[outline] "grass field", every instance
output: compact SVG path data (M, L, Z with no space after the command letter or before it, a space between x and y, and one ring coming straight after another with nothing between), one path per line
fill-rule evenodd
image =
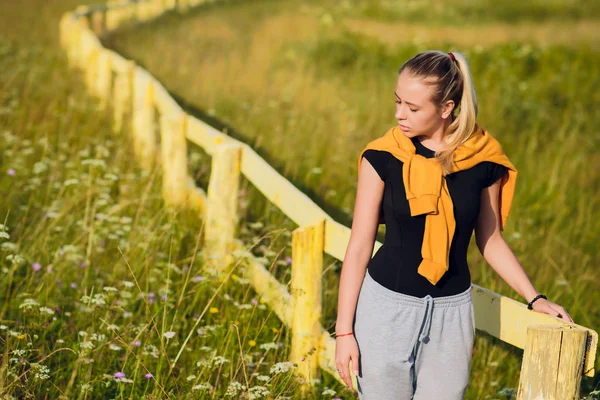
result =
M480 101L480 122L496 134L520 172L515 205L505 236L539 290L566 307L577 323L599 330L597 255L600 223L593 215L599 204L598 110L598 39L592 28L599 14L595 3L535 2L525 10L515 2L495 14L485 7L472 8L467 1L455 3L459 16L472 15L482 26L455 19L445 24L443 2L431 2L429 18L413 22L420 9L407 14L389 2L356 3L258 1L201 9L185 18L171 14L149 25L119 33L106 41L143 64L193 111L228 127L231 134L253 145L268 161L340 221L349 224L356 186L355 156L363 145L393 123L392 90L398 66L413 53L429 47L464 51L470 60ZM132 163L128 134L113 134L109 114L87 95L80 75L69 69L57 43L58 17L84 1L60 0L49 6L40 0L21 2L9 0L0 16L0 178L2 225L0 236L1 294L0 337L4 344L0 374L1 398L214 398L299 398L288 360L288 332L249 287L242 267L234 265L227 283L200 262L202 251L197 245L202 221L189 212L165 208L160 196L160 171L144 172ZM245 181L241 193L242 237L282 281L289 281L290 230L294 227ZM478 331L469 399L508 399L517 383L521 352ZM340 263L326 259L323 326L333 328ZM469 253L474 283L518 299L513 291L495 276L480 255ZM313 398L351 398L350 394L326 374L315 387ZM207 157L195 151L190 167L202 184L206 184ZM411 40L380 34L392 30L390 15L412 30ZM584 379L582 395L598 388L599 375ZM479 45L467 29L489 29ZM520 33L498 37L518 24ZM455 32L468 32L454 43ZM574 36L566 41L559 32Z

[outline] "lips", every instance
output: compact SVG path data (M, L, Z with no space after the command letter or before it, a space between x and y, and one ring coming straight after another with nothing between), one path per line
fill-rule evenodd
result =
M399 127L404 131L408 131L409 129L409 128L401 124L399 124Z

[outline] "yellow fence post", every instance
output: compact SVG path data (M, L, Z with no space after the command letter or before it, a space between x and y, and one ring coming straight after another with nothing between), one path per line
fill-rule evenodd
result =
M142 167L148 171L152 169L157 157L157 138L155 120L154 95L154 88L152 83L142 78L140 73L134 73L133 120L133 143L134 151Z
M302 386L304 393L311 384L311 380L317 377L319 362L318 357L321 338L322 292L322 280L325 219L314 225L301 227L293 231L292 238L292 264L291 293L294 299L293 317L292 321L291 361L298 364L298 373L306 379L307 384Z
M106 9L101 9L103 10L98 10L90 14L90 25L93 32L97 35L101 35L105 32L106 28Z
M188 188L187 159L187 143L186 138L187 120L187 116L184 112L171 114L161 116L160 121L161 147L161 160L163 180L162 187L163 198L168 205L175 206L184 206L187 200Z
M527 330L527 340L524 351L517 396L517 400L535 400L539 399L550 400L578 399L583 371L584 360L587 338L587 330L581 328L566 326L562 327L561 326L529 326Z
M85 79L88 89L91 93L96 94L97 92L97 84L98 80L97 76L98 70L98 62L100 53L100 49L96 48L92 48L89 52L86 60L82 60L88 65L85 68Z
M115 133L119 133L123 126L123 122L126 116L130 115L132 107L133 80L135 69L135 63L129 60L125 69L119 72L118 71L113 90L113 106L114 110L113 123L113 129Z
M204 259L207 265L214 267L218 270L224 270L233 260L233 252L235 248L235 236L239 218L237 212L239 183L241 166L242 146L236 143L222 143L216 147L212 155L212 168L208 188L207 209L205 222Z
M109 54L106 50L100 50L97 61L96 91L100 101L100 106L102 109L106 109L111 99L112 91L112 73L111 62Z

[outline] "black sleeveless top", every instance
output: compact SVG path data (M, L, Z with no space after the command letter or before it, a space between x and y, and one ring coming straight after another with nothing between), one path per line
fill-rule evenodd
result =
M418 297L429 295L436 297L458 294L468 289L471 283L471 278L467 258L467 249L479 214L482 189L488 187L508 172L506 167L496 163L485 161L478 164L469 169L455 172L445 177L453 204L456 226L449 254L449 269L435 286L423 276L417 273L417 269L422 260L421 251L426 215L411 216L403 181L402 169L403 163L388 152L370 149L362 154L371 164L384 182L384 195L380 206L384 215L386 230L384 243L369 262L367 267L370 275L377 282L390 290ZM434 157L434 151L427 148L415 137L411 139L415 146L416 153L427 158Z

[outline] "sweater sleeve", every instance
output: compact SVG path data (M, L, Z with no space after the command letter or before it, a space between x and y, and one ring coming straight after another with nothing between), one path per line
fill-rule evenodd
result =
M366 158L376 171L382 180L385 181L387 174L387 167L388 157L389 153L388 152L371 149L367 149L363 154L363 157Z
M502 165L492 162L488 162L487 174L487 178L485 182L484 187L489 187L501 178L508 172L508 168Z

